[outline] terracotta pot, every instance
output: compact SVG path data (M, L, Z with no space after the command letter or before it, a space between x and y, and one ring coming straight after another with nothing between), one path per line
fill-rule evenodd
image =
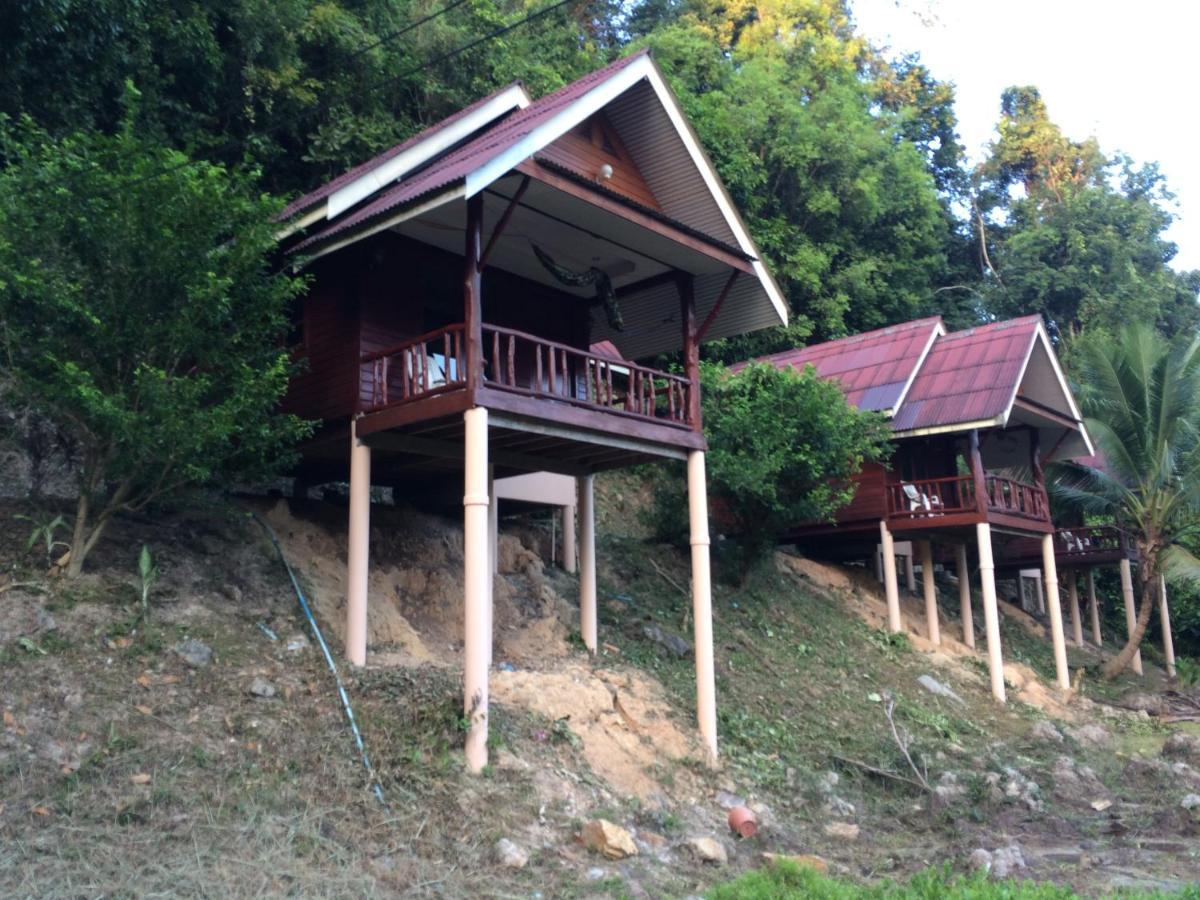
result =
M755 835L758 827L755 815L750 809L744 806L739 806L731 810L728 817L728 823L731 829L742 838L749 838Z

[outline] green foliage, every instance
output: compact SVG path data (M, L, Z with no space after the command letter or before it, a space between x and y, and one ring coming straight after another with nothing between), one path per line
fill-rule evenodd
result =
M785 859L773 864L744 874L734 881L710 890L706 896L711 900L839 900L868 900L872 898L891 900L1027 900L1074 900L1079 896L1070 888L1028 880L990 881L982 874L969 876L955 875L945 868L931 868L916 874L905 883L885 882L870 886L862 886L822 875L809 867L802 867ZM1121 896L1150 898L1162 895L1155 893L1131 894ZM1194 896L1189 890L1184 896Z
M78 446L80 496L68 572L75 575L113 512L140 508L189 484L228 483L266 476L289 462L289 447L306 429L298 420L276 411L291 370L283 345L287 307L303 283L271 269L267 258L274 245L270 218L278 206L255 190L252 176L199 162L141 139L128 126L112 137L83 132L55 139L26 120L0 132L8 167L0 171L0 373L15 393L68 433Z
M154 564L148 546L143 544L138 559L139 587L141 606L141 620L144 624L149 621L149 595L158 578L158 568Z
M1079 142L1068 139L1051 119L1037 88L1023 87L1004 91L997 137L989 157L977 172L977 226L985 229L979 243L986 249L982 290L988 310L1000 318L1039 312L1047 319L1056 338L1068 338L1081 329L1115 330L1126 321L1156 322L1168 334L1194 330L1200 321L1197 299L1200 273L1176 273L1167 265L1177 250L1163 235L1174 219L1168 209L1173 198L1155 164L1137 167L1126 157L1105 158L1094 138Z
M1118 673L1141 641L1158 596L1159 576L1164 574L1174 583L1200 584L1200 561L1190 548L1200 533L1200 339L1180 337L1171 343L1143 322L1125 326L1114 338L1098 332L1080 339L1074 355L1086 425L1104 460L1104 469L1070 463L1055 468L1051 485L1058 501L1119 523L1130 532L1139 553L1140 610L1138 624L1126 648L1105 669L1106 676Z
M715 362L702 365L703 418L710 448L707 457L708 486L718 530L737 535L745 566L773 544L783 532L801 523L825 520L854 497L853 479L865 462L882 460L888 455L890 430L881 416L848 406L837 384L819 379L810 367L803 372L754 363L734 375ZM668 491L664 487L657 492L661 506L677 502L678 490ZM676 523L677 534L683 534L682 509L672 517L664 515L663 520Z
M58 530L66 528L66 522L63 516L57 515L51 518L38 519L22 514L15 514L14 519L29 522L33 525L26 544L26 551L32 550L38 543L42 543L44 548L46 564L48 568L53 566L53 556L56 549L68 550L70 545L63 541L57 540L55 536Z
M789 327L731 341L714 351L726 361L797 344L813 333L823 337L837 336L915 317L931 308L934 289L944 281L951 227L939 198L932 167L946 177L947 159L930 148L953 122L945 91L911 65L879 66L875 78L867 72L868 47L852 33L844 5L836 0L795 3L735 4L710 10L702 5L648 36L651 44L788 300L793 317Z

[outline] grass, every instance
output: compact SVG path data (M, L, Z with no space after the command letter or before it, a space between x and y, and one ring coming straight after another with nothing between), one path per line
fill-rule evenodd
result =
M871 886L860 885L822 875L811 869L782 859L774 864L745 874L730 883L713 888L705 895L711 900L1075 900L1081 896L1070 888L1043 883L1017 880L989 881L982 875L957 875L944 868L927 869L903 881L887 881ZM1131 900L1154 900L1170 897L1176 900L1197 900L1200 896L1200 886L1177 893L1122 891L1114 895Z

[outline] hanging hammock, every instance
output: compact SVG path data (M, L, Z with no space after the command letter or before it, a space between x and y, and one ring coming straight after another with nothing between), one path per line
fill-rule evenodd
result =
M579 287L595 285L597 295L591 303L603 305L609 326L617 331L624 331L623 321L617 299L609 275L600 269L592 267L583 272L576 272L559 264L543 250L531 242L532 249L543 267L558 281L566 286Z

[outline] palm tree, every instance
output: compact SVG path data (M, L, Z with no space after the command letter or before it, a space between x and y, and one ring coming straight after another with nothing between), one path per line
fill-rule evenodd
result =
M1172 581L1200 581L1200 561L1181 544L1200 529L1200 339L1169 341L1144 324L1130 324L1114 336L1099 334L1081 336L1071 355L1086 425L1103 460L1103 467L1069 463L1056 467L1054 479L1055 496L1090 513L1109 517L1127 530L1138 550L1139 604L1135 627L1125 647L1103 667L1103 677L1110 680L1123 671L1138 650L1156 602L1160 573Z

